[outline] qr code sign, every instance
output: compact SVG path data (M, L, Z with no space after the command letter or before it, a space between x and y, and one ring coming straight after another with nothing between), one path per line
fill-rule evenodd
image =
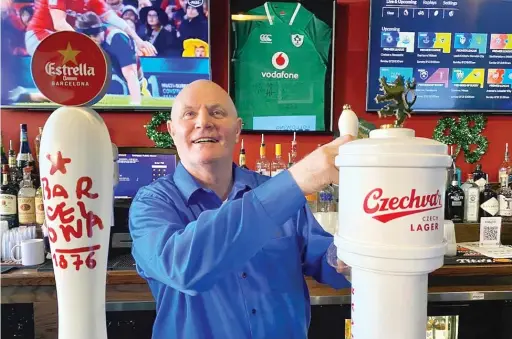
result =
M484 236L484 241L498 241L498 227L494 226L484 226L483 234Z
M500 246L501 242L501 217L482 217L480 225L480 246Z

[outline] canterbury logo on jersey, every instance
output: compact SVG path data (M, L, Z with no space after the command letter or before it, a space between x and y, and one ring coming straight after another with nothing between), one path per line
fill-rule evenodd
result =
M260 37L260 43L272 43L272 35L270 34L261 34Z
M288 67L289 63L289 58L287 54L283 52L276 52L272 57L271 62L273 67L281 72L276 71L272 72L261 72L262 78L275 78L294 79L298 79L299 75L296 73L290 73L283 71Z

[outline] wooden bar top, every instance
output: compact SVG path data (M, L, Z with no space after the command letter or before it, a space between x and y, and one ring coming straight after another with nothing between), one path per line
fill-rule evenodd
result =
M512 263L508 262L504 263L452 265L448 264L429 274L429 292L483 291L488 290L512 292ZM39 271L27 268L18 268L8 272L1 274L2 302L30 302L27 300L55 300L55 283L53 271ZM149 300L151 296L146 281L134 270L108 270L107 275L107 300ZM455 224L457 242L466 242L479 241L479 224ZM348 289L336 290L326 285L318 283L310 278L306 278L307 285L311 296L329 296L344 295L348 293ZM504 224L502 228L502 244L507 245L512 245L512 224Z
M505 264L473 265L446 265L435 271L430 274L431 277L451 277L506 276L512 277L512 264L509 263ZM1 287L16 286L48 286L55 285L54 275L52 271L39 272L34 269L19 268L1 275ZM122 271L107 271L107 285L145 284L147 282L141 278L135 270L124 270Z

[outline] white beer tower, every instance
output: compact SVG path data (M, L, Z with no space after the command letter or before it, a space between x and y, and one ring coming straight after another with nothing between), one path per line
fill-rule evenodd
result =
M44 197L44 205L54 271L58 303L58 339L107 339L106 316L106 279L109 238L113 209L113 188L116 181L115 174L114 149L106 125L100 115L91 108L77 106L89 106L101 99L110 78L110 67L100 48L87 36L74 32L58 32L49 36L38 46L32 61L32 74L37 87L51 101L62 106L56 109L45 122L40 148L40 173Z
M339 190L338 227L335 237L338 258L352 267L351 312L351 334L354 339L410 339L425 339L427 320L428 274L443 265L446 245L444 238L444 197L447 169L452 162L447 153L447 146L431 139L415 137L414 130L406 128L382 128L370 131L369 138L356 140L340 146L335 165L339 168ZM340 131L350 131L355 125L353 112L346 112L347 106L340 118Z

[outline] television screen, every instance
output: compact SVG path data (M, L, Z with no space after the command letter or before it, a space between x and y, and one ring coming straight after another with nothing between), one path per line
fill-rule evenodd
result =
M417 100L413 107L416 112L445 111L512 112L512 28L509 17L512 12L512 0L372 0L368 74L367 110L376 111L385 105L375 103L376 94L383 94L379 90L379 78L386 77L389 84L400 75L406 80L415 78L417 85L416 93Z
M149 184L160 177L174 173L176 167L178 162L176 154L156 154L149 151L131 151L128 153L120 153L124 150L120 147L118 160L119 174L119 182L114 191L114 197L117 199L132 199L140 188Z
M102 109L142 110L169 109L175 97L184 86L197 79L210 79L209 11L208 0L23 0L13 0L2 5L2 50L1 71L2 92L1 103L2 107L37 108L56 108L55 104L49 101L37 89L31 75L31 57L40 41L57 30L73 29L88 35L102 47L112 66L112 76L105 97L92 107ZM145 52L141 45L143 41L152 45L156 51L155 55ZM59 15L66 18L64 22L53 18Z

